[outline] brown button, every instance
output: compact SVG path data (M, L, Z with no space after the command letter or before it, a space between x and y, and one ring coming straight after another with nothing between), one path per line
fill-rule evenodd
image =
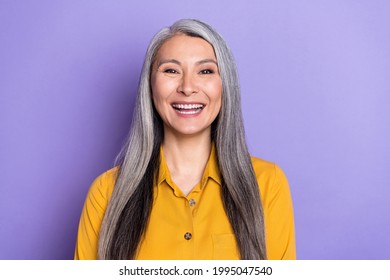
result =
M189 200L189 204L190 206L194 206L196 203L195 198L194 200L193 198Z
M188 232L186 233L185 233L184 237L186 240L190 240L192 238L192 234Z

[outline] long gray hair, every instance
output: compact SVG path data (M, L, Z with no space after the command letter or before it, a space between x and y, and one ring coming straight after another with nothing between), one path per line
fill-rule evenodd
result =
M234 231L241 259L266 259L266 253L263 212L259 190L246 143L241 110L239 81L233 56L222 37L210 26L198 20L185 19L175 22L170 28L164 28L154 36L147 50L140 80L138 95L131 128L127 141L118 158L119 171L114 190L102 223L99 240L98 256L102 259L134 259L139 245L148 223L153 200L153 185L158 172L159 162L159 149L163 139L162 121L154 108L151 96L150 76L156 54L163 43L177 34L183 34L204 39L213 46L217 61L223 87L221 111L212 126L212 140L215 144L218 164L222 179L222 198L227 215Z

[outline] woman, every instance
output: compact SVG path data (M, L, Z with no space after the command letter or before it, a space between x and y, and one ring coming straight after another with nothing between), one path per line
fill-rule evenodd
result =
M180 20L169 28L165 28L155 35L147 51L141 77L132 127L127 143L122 151L118 166L104 173L95 180L88 194L81 217L75 254L75 259L286 259L295 259L295 243L292 205L287 181L282 171L274 164L250 157L245 141L241 112L239 86L236 68L230 51L218 33L205 23L195 20Z

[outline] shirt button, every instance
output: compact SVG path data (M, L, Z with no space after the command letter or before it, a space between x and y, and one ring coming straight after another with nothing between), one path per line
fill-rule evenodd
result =
M192 234L188 232L186 233L185 233L184 237L186 240L190 240L192 238Z
M196 203L195 198L194 200L193 198L189 200L189 204L190 206L194 206Z

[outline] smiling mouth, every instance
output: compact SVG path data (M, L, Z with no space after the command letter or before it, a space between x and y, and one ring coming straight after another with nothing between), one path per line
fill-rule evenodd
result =
M183 104L176 103L172 104L172 106L178 113L187 115L191 115L199 113L205 106L205 105L199 103L189 104Z

